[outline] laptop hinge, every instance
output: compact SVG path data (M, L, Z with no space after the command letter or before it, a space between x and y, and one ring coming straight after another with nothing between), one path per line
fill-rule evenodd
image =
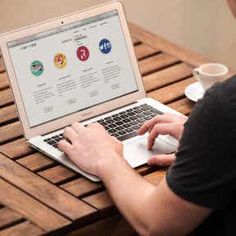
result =
M112 112L125 107L138 103L137 101L133 102L132 102L118 108L110 110L111 111L107 111L105 112L100 114L93 117L88 118L90 119L81 120L80 122L84 122L89 120L92 119L93 119L100 116L105 114L108 113ZM45 133L42 135L39 136L45 136L51 133L53 133L66 127L68 126L63 126L65 127L62 127L53 131L46 133Z

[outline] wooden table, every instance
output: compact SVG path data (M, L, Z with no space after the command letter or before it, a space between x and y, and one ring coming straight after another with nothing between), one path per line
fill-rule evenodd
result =
M79 229L78 235L105 235L105 233L98 234L99 230L105 232L103 228L116 228L116 235L126 235L132 230L124 223L120 223L115 227L114 222L121 222L113 203L108 194L101 183L93 183L28 146L24 139L21 125L18 119L6 72L1 61L0 66L0 178L0 235L24 235L59 234L64 235L68 232ZM191 51L178 46L131 23L130 28L134 46L148 96L158 100L187 115L191 112L194 104L184 97L184 88L195 81L192 76L192 68L210 60ZM165 170L151 168L144 166L136 170L147 180L156 185L158 184L165 174Z

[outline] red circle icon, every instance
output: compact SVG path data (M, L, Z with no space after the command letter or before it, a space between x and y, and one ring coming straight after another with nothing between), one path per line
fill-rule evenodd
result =
M82 61L86 61L89 57L90 56L89 49L87 47L83 46L82 46L78 48L77 51L77 55L78 59Z

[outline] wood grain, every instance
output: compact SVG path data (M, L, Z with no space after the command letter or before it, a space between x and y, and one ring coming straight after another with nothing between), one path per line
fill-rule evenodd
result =
M7 207L4 207L0 209L0 228L5 227L8 225L11 225L20 220L23 220L24 219L21 215L16 212L12 210ZM1 232L0 234L1 236Z
M180 64L173 66L170 67L152 74L143 77L145 90L148 92L152 90L156 90L162 87L172 83L176 82L192 75L192 69L191 67L184 63L180 63ZM178 89L177 86L176 89Z
M52 231L61 227L68 225L70 221L44 205L32 198L28 195L1 179L0 180L0 190L1 188L0 200L3 204L12 209L13 209L26 219L27 219L46 231Z
M2 90L9 87L9 83L8 78L6 73L0 73L0 90Z
M21 137L23 134L23 130L20 122L18 121L4 126L2 126L0 128L0 144L1 144L14 139L17 138Z
M190 78L179 82L160 89L152 92L148 93L148 96L165 104L173 101L184 96L184 91L187 86L196 81L195 80L194 78Z
M2 231L0 231L0 235L3 236L36 236L44 234L45 232L44 230L38 227L31 223L26 221L27 222L22 223L12 227L6 229Z
M18 119L17 118L16 106L15 105L11 105L6 107L5 107L1 109L0 110L0 124L1 124L5 122L10 121L14 119Z
M78 174L71 170L66 167L62 166L63 165L58 165L58 166L50 168L46 170L37 173L49 181L54 184L56 184L58 183L66 180L76 176Z
M38 152L30 155L29 155L17 160L18 164L19 163L30 170L34 172L38 171L51 166L56 163L54 160L48 157L41 153Z
M175 102L168 104L168 106L186 115L190 115L189 114L192 110L195 104L195 103L186 98L179 100Z
M147 44L143 44L143 43L141 44L134 47L134 48L136 56L136 57L138 60L142 60L144 58L157 53L161 51L160 50L149 46Z
M28 193L36 199L41 201L41 202L59 212L63 215L67 217L72 220L78 219L94 213L94 209L67 193L61 189L50 183L41 177L38 176L11 160L0 154L0 176L19 188L19 189L23 190Z
M4 72L5 70L5 68L2 57L0 57L0 73Z
M92 192L96 192L104 188L103 184L101 183L95 183L90 181L83 177L81 177L81 178L73 180L59 186L62 187L64 189L77 197L82 197L80 196L91 194ZM149 172L150 167L146 165L143 165L143 166L136 168L137 172L141 174Z
M101 211L106 209L114 205L114 204L110 196L107 191L103 191L101 192L96 194L83 198L82 197L83 201L88 203L97 209Z
M104 210L114 205L114 204L111 198L108 193L109 192L104 191L84 198L83 199L83 200L96 208L100 210ZM156 186L159 184L165 175L165 171L161 170L145 176L144 175L144 179L145 179L152 184Z
M0 152L1 152L12 159L14 159L27 155L31 154L36 151L29 146L24 138L21 138L14 141L12 141L2 145L0 145Z
M98 183L95 183L88 180L82 177L83 178L76 179L65 184L61 185L61 187L72 194L77 197L81 197L82 195L87 194L93 191L98 190L102 187L102 184Z
M178 62L179 60L176 58L172 56L166 54L160 53L160 54L153 56L139 62L139 65L140 71L142 75L146 75L147 73L151 73L167 67Z
M131 35L131 39L134 46L140 43L140 42L141 41L136 38L132 36Z
M13 98L11 90L9 88L1 91L0 92L0 106L4 106L9 104L12 103L13 103Z
M73 232L70 236L122 236L120 235L127 236L137 236L137 235L134 230L130 225L125 219L123 216L116 214L117 215L112 215L102 220L98 221L91 225L86 226L77 231Z
M192 65L194 66L198 66L204 63L208 63L213 61L209 59L204 56L197 53L189 49L187 49L171 42L164 38L160 36L154 34L130 22L129 27L132 36L134 37L138 40L139 40L155 48L161 49L161 51L174 56L178 58L182 61Z
M149 174L144 177L145 179L146 180L152 184L156 186L158 186L162 180L165 176L166 174L166 170L162 169L164 170L160 170L153 173Z

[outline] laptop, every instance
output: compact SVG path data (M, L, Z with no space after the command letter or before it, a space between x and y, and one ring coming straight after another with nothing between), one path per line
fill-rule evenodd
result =
M134 51L123 8L121 2L112 2L72 14L41 23L1 35L0 42L2 54L9 77L19 117L23 127L25 139L32 147L93 181L99 181L98 177L85 172L71 162L58 148L58 142L63 139L63 129L75 121L79 121L86 125L93 122L98 122L104 126L110 134L123 142L124 146L124 157L131 167L135 168L146 163L149 157L154 154L174 153L178 144L177 140L168 136L159 136L152 151L146 149L147 136L138 136L136 131L143 123L157 115L167 112L178 114L178 112L146 96Z

